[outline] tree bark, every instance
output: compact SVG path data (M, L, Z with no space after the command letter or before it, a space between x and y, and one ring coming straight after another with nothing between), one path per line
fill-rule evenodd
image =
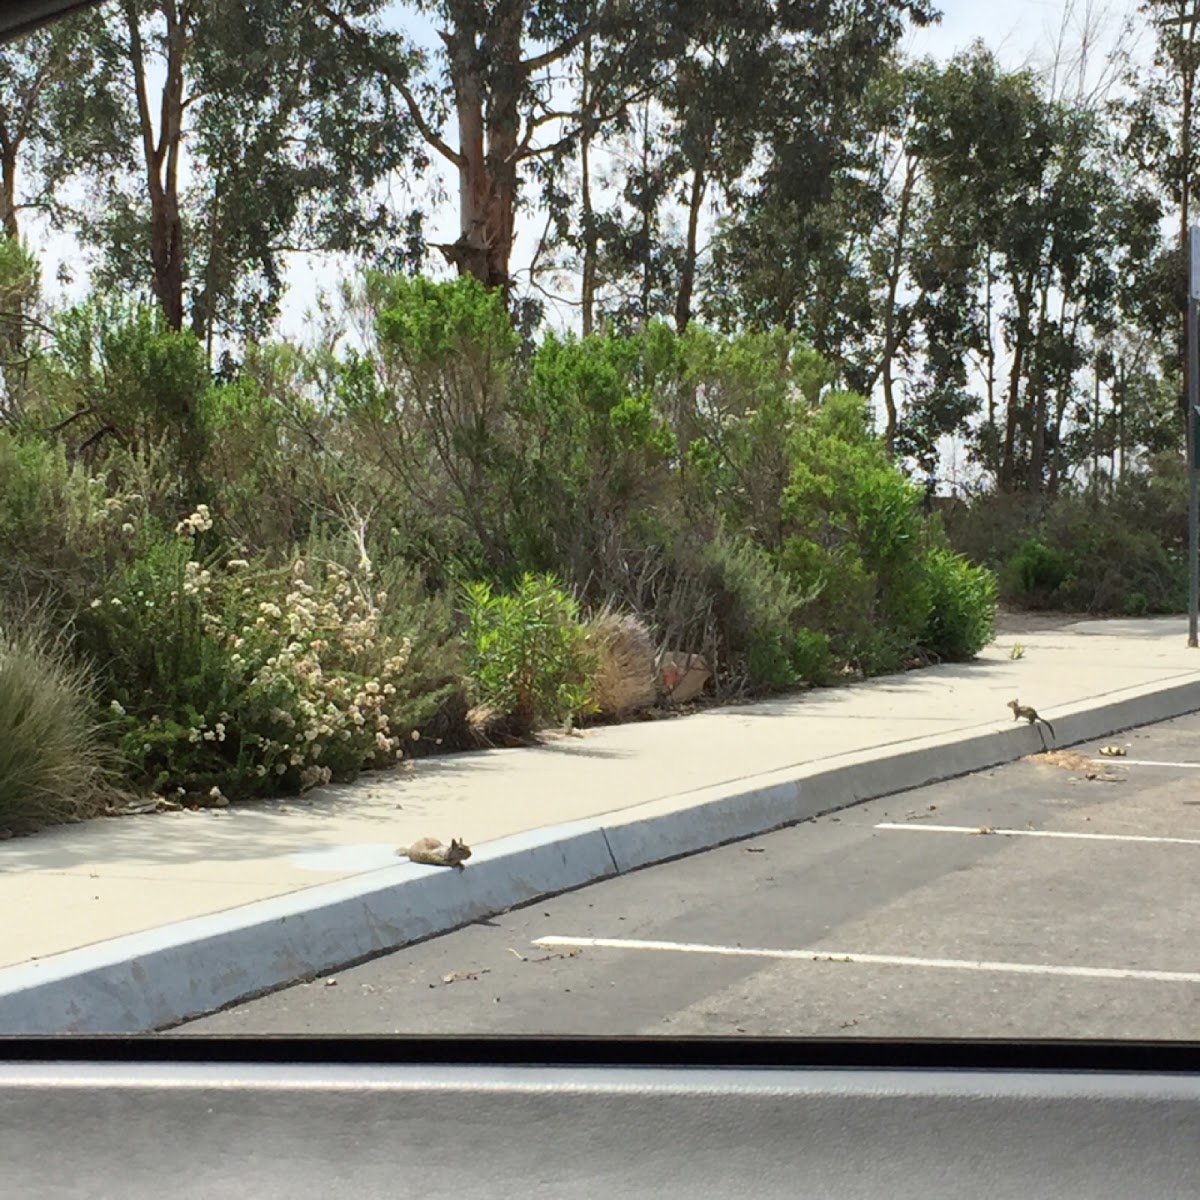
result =
M580 139L582 232L584 245L581 274L581 333L585 338L593 332L595 307L597 268L597 242L591 193L591 172L590 155L592 135L590 128L585 126ZM590 108L592 60L592 38L588 36L583 45L581 109L585 112Z
M900 198L895 237L887 279L887 299L884 313L885 335L881 367L881 373L886 415L884 442L888 458L893 457L898 426L898 409L894 393L893 364L902 336L906 335L912 321L910 316L901 335L897 320L897 295L903 267L905 242L913 193L917 180L918 168L914 159L906 155L905 164L905 176ZM915 311L915 303L910 309L910 313Z
M16 192L17 159L16 146L11 143L0 128L0 228L6 238L16 240L19 236L19 227L17 211Z
M697 257L697 242L699 214L707 187L707 177L703 167L695 167L689 197L688 220L684 258L681 267L679 289L676 299L675 320L677 334L683 334L691 320Z
M1039 284L1039 306L1036 333L1033 339L1033 360L1028 400L1030 413L1028 479L1027 485L1029 493L1035 495L1043 491L1045 479L1045 454L1047 415L1047 398L1048 382L1045 362L1046 354L1045 350L1047 315L1049 299L1049 278L1043 277Z
M489 288L500 288L507 294L511 283L508 271L512 247L517 177L519 109L525 76L520 59L522 29L529 0L501 0L481 36L477 26L477 6L458 0L449 6L454 28L440 33L447 50L459 132L460 233L456 243L439 248L460 274L472 274Z
M166 71L163 85L158 136L156 141L151 115L146 79L146 67L137 7L133 0L127 0L126 11L131 65L140 124L151 214L151 259L154 291L169 328L180 331L184 323L183 281L184 273L184 246L178 195L178 166L181 147L184 82L183 71L187 35L175 0L163 0L161 8L166 24Z
M1005 433L1003 443L998 481L1001 492L1010 492L1013 486L1015 469L1014 460L1020 396L1020 383L1025 367L1029 336L1029 300L1018 282L1014 290L1018 307L1016 337L1012 353L1006 409Z

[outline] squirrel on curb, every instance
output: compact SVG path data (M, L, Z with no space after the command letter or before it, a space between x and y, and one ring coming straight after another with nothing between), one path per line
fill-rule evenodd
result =
M1047 727L1052 738L1056 737L1052 724L1046 719L1041 717L1033 707L1021 705L1016 698L1008 702L1008 707L1013 710L1014 720L1024 719L1031 725L1039 722Z
M449 846L432 837L423 837L407 847L401 847L395 851L398 856L405 857L411 862L434 866L453 867L462 871L464 861L471 857L473 850L462 840L453 838Z

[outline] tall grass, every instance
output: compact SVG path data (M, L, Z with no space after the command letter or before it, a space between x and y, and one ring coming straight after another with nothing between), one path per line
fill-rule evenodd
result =
M110 777L93 710L88 670L71 660L66 646L35 621L0 627L0 836L29 832L44 826L96 816L112 793Z

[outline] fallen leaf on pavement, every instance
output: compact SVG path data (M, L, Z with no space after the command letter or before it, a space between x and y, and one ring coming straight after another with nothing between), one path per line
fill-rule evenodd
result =
M1026 761L1059 767L1068 770L1078 772L1085 780L1104 782L1124 782L1124 775L1097 772L1093 758L1071 751L1059 751L1055 750L1028 756Z
M1073 751L1051 750L1027 756L1025 761L1054 766L1069 770L1086 770L1091 764L1092 760L1087 756Z
M975 832L980 835L984 835L995 834L995 828L989 825L985 825L978 828Z
M760 847L744 847L742 852L749 853L764 853L764 848Z

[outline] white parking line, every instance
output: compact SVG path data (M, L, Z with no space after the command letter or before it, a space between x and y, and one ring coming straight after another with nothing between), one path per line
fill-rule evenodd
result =
M1097 765L1112 766L1137 766L1200 769L1200 762L1192 761L1176 761L1140 760L1118 756L1103 756L1099 757L1093 757L1092 761Z
M807 961L817 963L845 963L986 972L1183 983L1200 983L1200 973L1113 968L1082 967L1045 964L942 959L872 954L850 954L837 951L797 949L773 949L647 940L558 936L548 936L534 940L533 945L540 947L586 948L670 952Z
M985 827L990 835L1056 838L1148 843L1161 843L1191 845L1200 845L1200 838L1191 838L1139 835L1128 835L1097 833L997 828ZM879 823L874 828L886 830L902 830L920 832L934 832L979 835L982 829L978 826L951 826L920 823Z

